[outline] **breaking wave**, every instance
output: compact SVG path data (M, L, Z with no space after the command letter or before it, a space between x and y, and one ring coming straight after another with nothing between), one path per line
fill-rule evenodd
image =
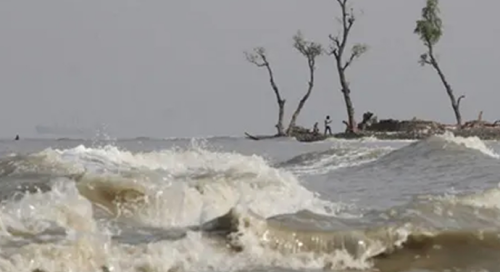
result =
M442 172L447 173L447 171L470 171L468 166L473 162L485 162L494 160L496 165L500 156L477 137L472 137L466 138L455 136L449 132L445 134L433 136L423 140L411 143L398 149L388 152L376 160L360 166L366 168L374 168L383 167L384 169L401 173L404 170L407 176L412 176L412 172L424 172L435 165L439 163ZM463 176L468 176L465 172Z
M256 247L273 252L276 256L301 258L305 260L321 260L322 268L339 269L365 269L374 267L382 271L414 271L411 269L427 269L431 271L439 271L453 268L468 271L472 269L496 269L500 263L500 210L474 204L469 201L471 196L441 197L429 202L414 202L409 205L385 211L368 214L369 222L357 219L321 216L310 212L300 212L293 215L283 215L266 218L261 217L250 211L234 209L202 226L203 231L214 233L235 251L254 253ZM491 192L472 196L487 202L492 200ZM500 193L500 189L494 189L495 196Z
M344 204L324 200L304 186L294 174L322 174L339 168L384 166L388 169L431 157L435 159L466 158L471 159L486 158L496 160L499 156L478 139L456 137L446 134L410 144L400 149L370 147L354 149L340 148L304 154L273 166L260 156L245 156L237 153L217 152L198 147L134 153L111 146L91 148L82 145L69 149L48 149L32 154L7 156L0 160L0 271L96 271L106 269L110 271L235 271L281 267L289 269L378 269L382 271L406 271L414 269L442 270L451 269L496 269L500 263L500 213L499 188L465 194L444 194L420 195L405 205L383 210L367 209L360 215L360 210Z
M375 160L383 155L389 153L392 149L387 147L379 148L359 148L335 147L324 151L319 151L302 154L280 163L276 164L276 167L284 168L298 175L314 175L325 174L340 168L349 167L358 165Z
M39 268L48 271L94 271L103 265L125 271L136 271L143 261L166 270L178 267L188 270L204 269L217 264L217 251L213 252L214 256L200 260L196 256L205 250L215 250L198 234L191 232L178 241L162 241L172 239L171 229L200 224L234 207L250 207L256 212L265 216L308 210L329 215L344 213L347 207L338 203L331 203L320 199L317 195L303 187L293 174L272 167L261 157L211 151L195 147L183 150L176 149L145 153L133 153L110 146L95 148L79 146L71 149L48 149L31 155L13 155L0 160L0 183L3 199L0 216L1 271L20 271ZM179 256L170 263L162 261L167 256ZM141 240L156 241L160 244L141 244ZM127 245L134 242L139 243L132 250ZM225 258L225 252L220 252L220 258ZM125 263L137 259L137 263Z

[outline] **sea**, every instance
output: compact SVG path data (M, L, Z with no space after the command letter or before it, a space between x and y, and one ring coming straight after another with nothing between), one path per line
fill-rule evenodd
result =
M368 138L353 140L330 139L313 143L302 143L290 138L255 141L239 137L216 137L185 139L152 139L148 138L93 140L63 139L0 140L0 272L205 272L382 271L386 272L449 271L500 271L500 143L460 137L447 133L416 141L385 141Z

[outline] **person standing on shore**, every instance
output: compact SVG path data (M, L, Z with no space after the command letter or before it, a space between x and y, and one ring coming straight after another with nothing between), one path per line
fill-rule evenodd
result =
M325 131L324 133L326 136L328 131L329 135L332 135L332 132L330 126L331 120L329 115L327 115L325 121L324 120Z

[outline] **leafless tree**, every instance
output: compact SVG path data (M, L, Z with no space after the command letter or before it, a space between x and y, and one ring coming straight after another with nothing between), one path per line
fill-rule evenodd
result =
M254 64L258 67L262 67L266 69L268 73L271 86L274 92L278 106L279 111L278 114L278 120L276 125L277 131L277 136L284 136L285 134L283 123L284 114L285 110L285 106L286 100L282 98L278 87L275 81L273 71L267 57L265 49L262 47L256 47L252 53L245 52L246 58L249 62Z
M346 76L346 72L353 62L369 49L366 44L354 44L351 48L350 54L346 60L344 60L348 39L356 20L353 9L348 7L348 0L337 0L341 10L341 17L339 20L341 24L341 32L337 35L330 35L329 37L332 42L330 49L328 53L334 56L336 62L336 66L343 95L347 109L348 121L342 122L347 125L347 132L356 132L355 112L350 94L351 92L348 81Z
M296 124L296 122L300 113L311 94L314 86L314 75L316 67L316 60L318 56L322 55L323 51L322 47L320 44L305 40L301 32L299 30L293 38L294 42L294 48L307 59L309 71L309 79L307 91L299 102L297 107L292 116L288 127L285 133L283 122L285 110L285 104L286 100L282 98L280 91L276 83L273 72L265 50L263 47L258 47L254 49L252 53L245 52L247 60L259 67L265 68L268 73L270 84L274 92L278 106L278 121L276 127L278 131L277 136L291 135Z
M308 66L309 72L309 79L307 91L299 102L297 107L291 118L287 131L288 136L293 132L293 128L295 127L296 121L301 111L312 92L314 85L315 74L316 64L316 58L322 55L323 51L322 47L320 44L308 41L304 39L300 31L293 37L294 41L294 48L307 59Z

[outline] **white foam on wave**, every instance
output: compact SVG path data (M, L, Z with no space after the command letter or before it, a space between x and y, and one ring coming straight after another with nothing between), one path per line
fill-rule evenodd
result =
M356 166L373 161L393 150L391 147L384 147L382 148L378 147L374 148L364 147L353 148L343 147L333 147L339 152L322 152L325 154L319 154L309 162L285 168L297 175L323 175L338 169Z
M67 229L72 229L78 231L90 232L95 231L96 226L93 224L93 220L88 220L93 214L91 204L85 198L80 195L72 182L66 180L55 182L52 190L45 193L40 193L28 194L17 201L7 201L2 204L0 211L0 229L3 234L8 234L11 230L19 234L28 235L39 233L44 231L51 227L50 222L54 222Z
M445 133L435 136L448 142L463 146L467 148L473 149L493 158L500 158L500 155L498 154L492 149L485 144L486 143L476 136L468 137L455 136L452 131L446 131ZM380 142L403 143L411 143L418 142L418 140L384 140L378 139L374 137L363 137L365 138L350 140L352 139L333 139L333 137L331 141L340 142L358 142L375 143Z
M483 191L474 193L466 194L460 194L452 192L446 194L442 196L437 196L429 197L432 201L432 199L456 205L464 205L478 208L493 209L500 209L500 183L497 188L493 188Z
M110 146L98 148L77 147L66 150L47 149L36 155L60 167L66 167L69 173L85 172L83 180L98 177L104 182L133 183L144 189L148 199L146 206L133 216L139 223L161 227L182 226L196 224L220 215L235 207L249 208L264 217L307 209L319 214L335 214L343 205L322 200L302 186L295 176L286 171L273 168L260 156L245 156L234 153L213 152L197 148L185 150L168 150L145 153L133 153ZM37 243L13 247L5 246L0 249L0 271L31 271L36 268L52 271L98 271L100 266L105 265L115 271L195 271L206 270L233 271L251 267L256 264L292 268L318 268L326 266L325 260L313 256L305 257L280 256L264 250L242 254L230 253L220 247L214 247L197 233L188 233L187 237L177 241L168 241L139 245L125 245L110 241L110 231L105 225L97 223L90 201L80 195L74 181L62 179L55 182L51 191L27 194L19 200L8 201L2 204L0 218L0 240L10 241L18 239L39 239L44 232L60 228L68 232L69 236L61 242Z
M110 146L98 149L79 146L69 150L44 150L41 155L75 170L87 172L89 176L95 175L110 176L109 182L131 182L139 184L146 189L150 205L137 216L149 224L164 226L197 224L201 221L220 215L236 205L248 206L261 215L268 216L283 213L292 213L298 210L307 209L317 213L330 214L343 207L339 204L331 203L319 199L318 195L304 188L293 174L286 171L273 168L261 156L246 156L234 153L213 152L197 148L185 150L168 150L145 153L133 153ZM136 173L127 178L123 177L124 172Z
M243 250L243 258L253 260L261 266L277 266L286 268L301 269L324 269L333 270L356 269L366 269L371 267L371 263L367 260L371 252L361 244L358 256L339 245L338 249L329 252L313 251L315 252L301 251L301 237L296 233L291 235L296 238L289 240L284 237L279 238L275 237L269 231L266 220L254 215L252 211L246 208L237 207L232 211L237 213L240 221L238 231L233 234L231 245L241 246ZM325 241L325 243L335 243L332 241ZM270 247L278 247L271 250ZM329 246L323 244L325 248ZM328 245L333 247L333 244ZM319 237L314 238L321 239Z
M383 139L379 139L374 136L368 136L364 137L351 139L333 138L328 138L328 141L336 142L359 143L357 142L364 143L385 143L389 142L394 143L412 143L417 141L419 140L407 139L389 139L391 140Z
M448 142L452 143L466 147L470 149L476 150L484 154L493 158L500 158L499 154L495 153L495 151L486 145L480 138L476 137L465 137L455 136L452 132L448 131L443 134L436 136Z
M0 213L0 271L32 271L38 267L47 271L95 271L95 263L103 263L104 251L108 240L106 235L100 232L93 217L93 212L91 203L79 194L73 183L66 180L56 181L51 191L26 194L21 200L2 202Z

